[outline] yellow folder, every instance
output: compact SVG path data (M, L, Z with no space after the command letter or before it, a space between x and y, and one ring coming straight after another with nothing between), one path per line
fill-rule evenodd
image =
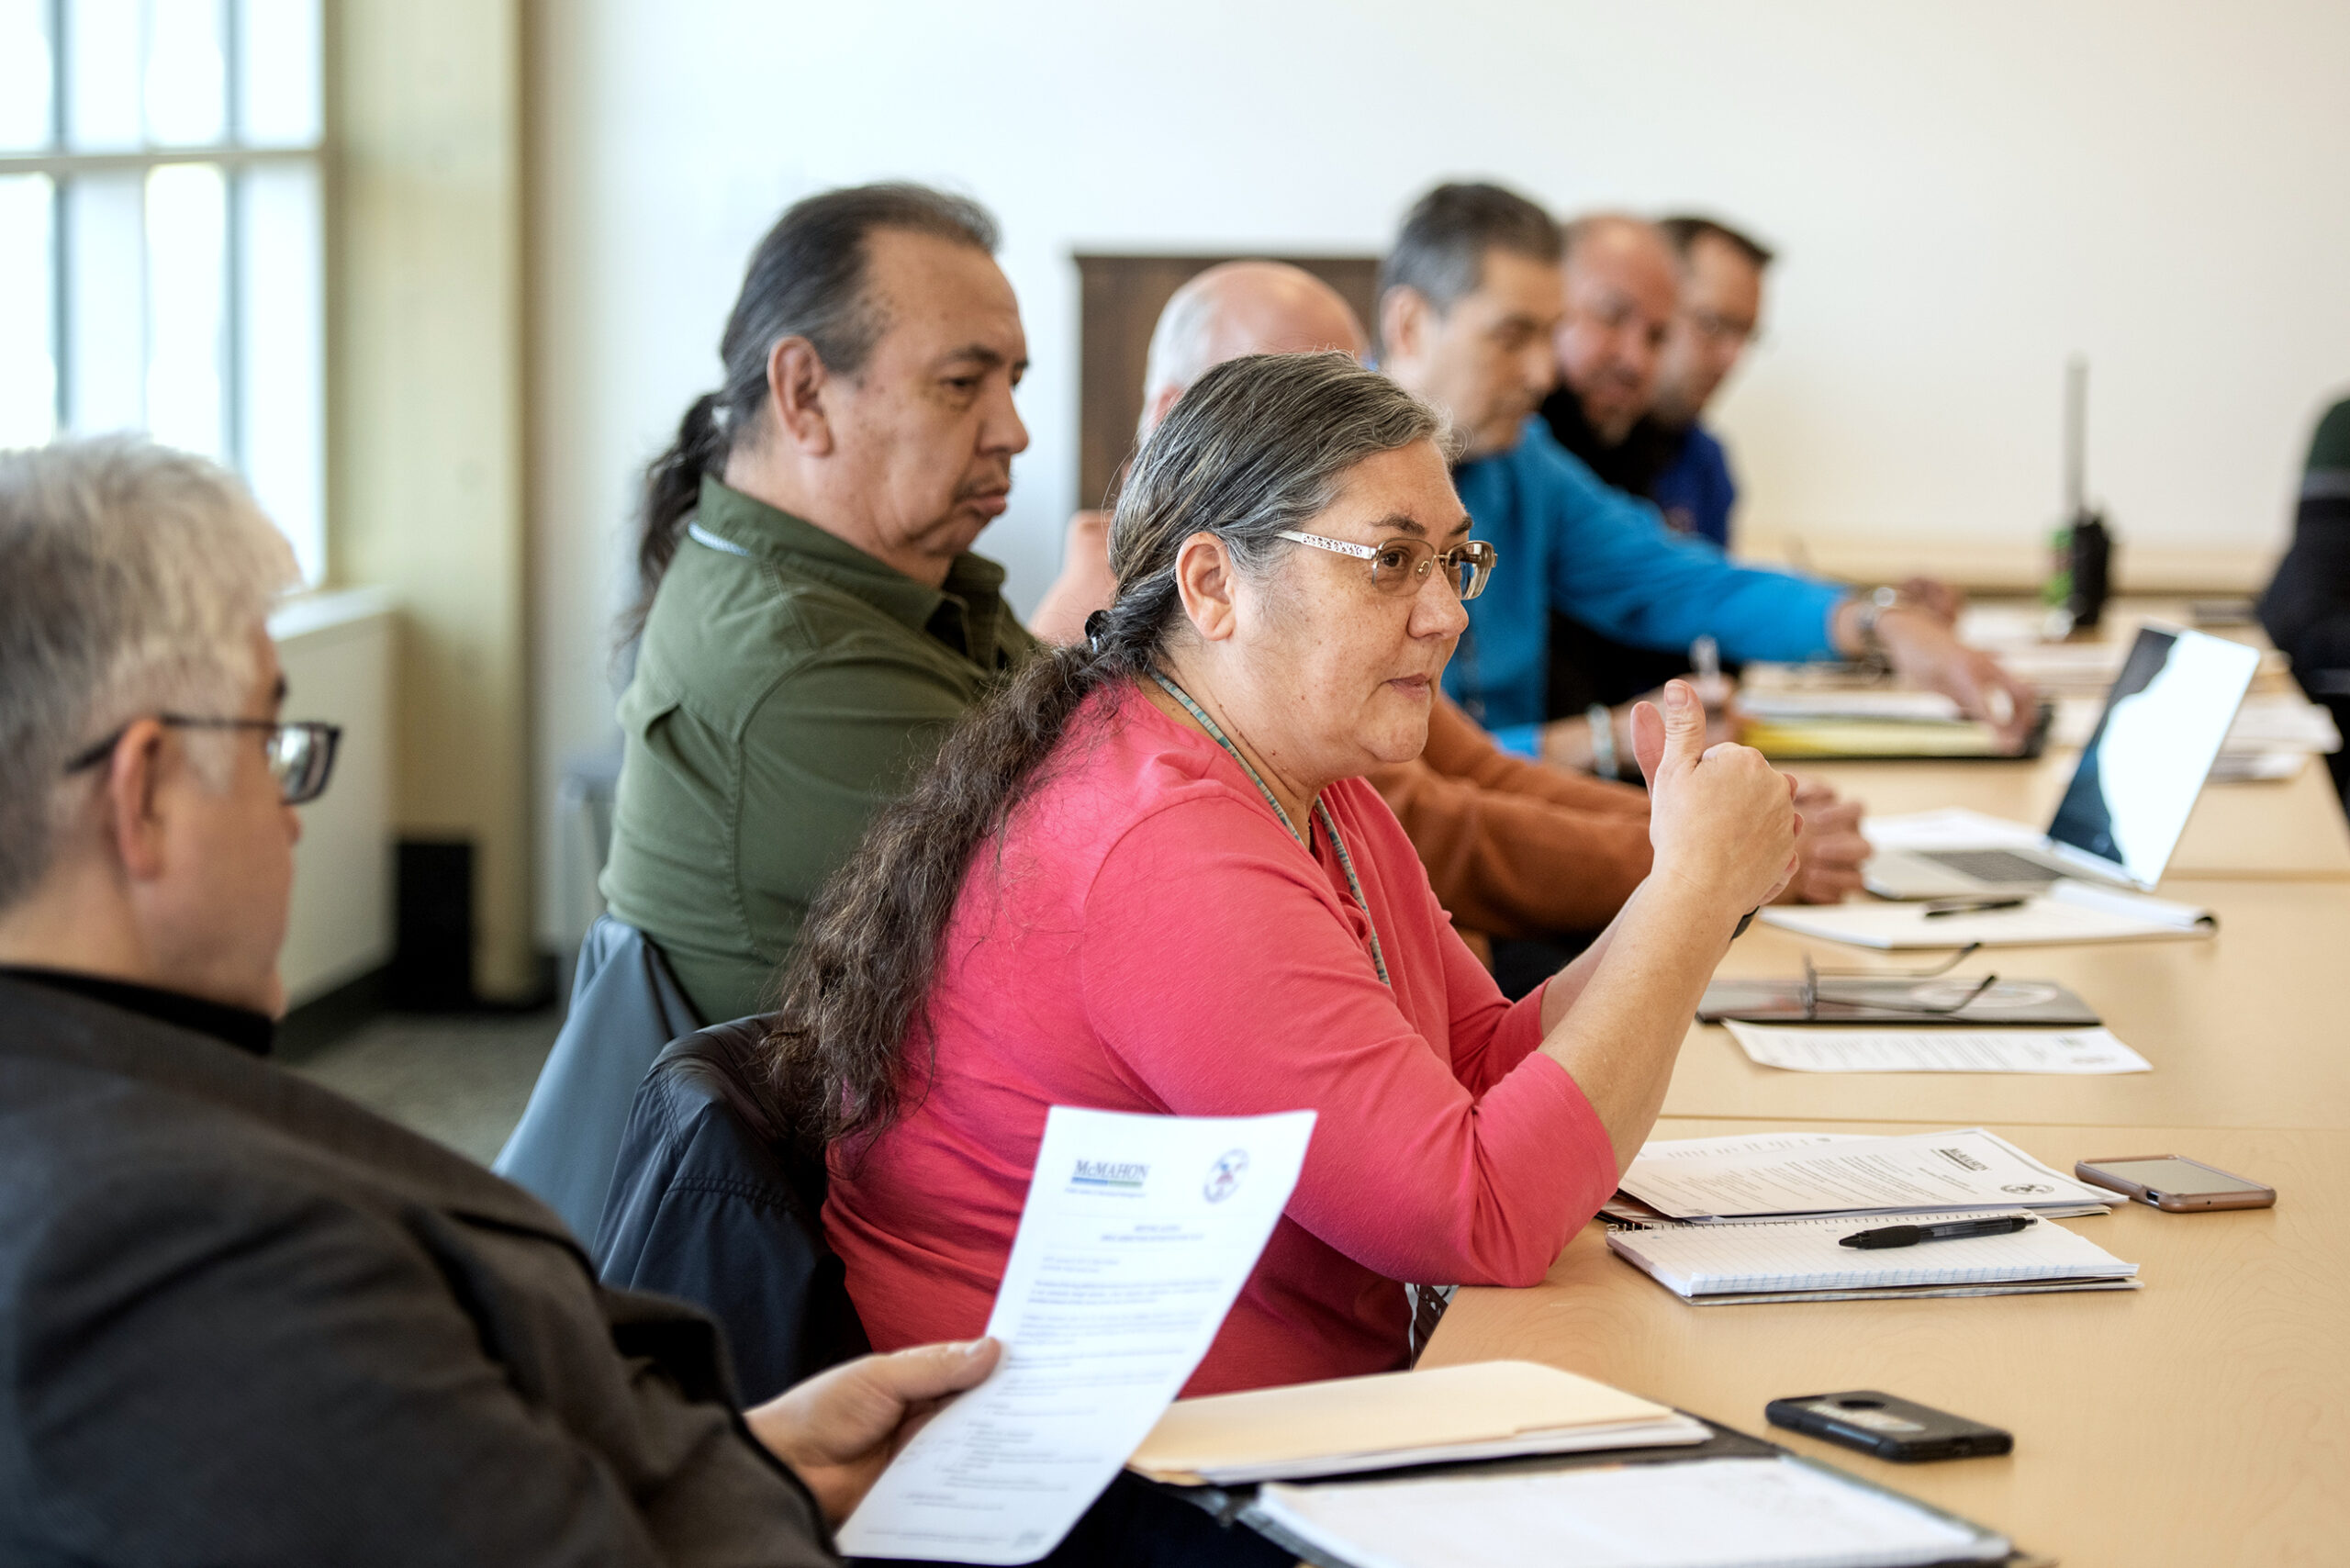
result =
M1168 1411L1127 1463L1149 1479L1181 1484L1224 1484L1346 1473L1405 1465L1512 1455L1704 1442L1705 1426L1663 1406L1556 1368L1526 1361L1490 1361L1412 1372L1388 1373L1178 1401Z

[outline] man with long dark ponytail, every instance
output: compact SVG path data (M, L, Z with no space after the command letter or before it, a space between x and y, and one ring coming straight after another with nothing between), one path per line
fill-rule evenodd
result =
M968 550L1008 501L1011 460L1029 441L1012 397L1027 364L1018 302L994 259L997 226L977 203L907 184L831 190L793 205L756 247L721 343L724 385L688 407L674 444L646 472L638 553L642 593L625 630L640 639L632 681L619 708L626 745L603 891L613 913L653 939L702 1017L720 1021L756 1011L767 979L790 949L813 893L854 848L870 816L922 767L958 715L1037 646L1002 599L1002 568Z

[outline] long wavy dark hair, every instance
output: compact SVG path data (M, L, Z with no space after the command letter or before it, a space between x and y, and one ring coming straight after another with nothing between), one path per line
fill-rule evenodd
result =
M1114 603L1088 621L1088 642L1040 655L962 718L913 790L877 816L857 851L822 890L780 980L780 1002L765 1044L768 1087L807 1146L870 1141L922 1097L935 1062L924 1014L944 935L974 858L1039 785L1071 719L1094 693L1152 672L1177 636L1190 634L1175 578L1176 554L1188 537L1206 532L1222 540L1242 575L1259 581L1296 548L1277 533L1301 528L1334 502L1348 473L1368 457L1446 435L1439 416L1389 380L1339 353L1245 356L1211 369L1183 396L1138 454L1118 499L1110 534L1111 565L1120 585Z
M702 476L722 472L729 454L768 398L767 364L777 343L789 337L806 338L829 372L848 377L858 374L887 324L867 296L868 239L878 230L911 230L993 253L999 243L998 226L977 202L910 183L882 183L822 192L789 207L755 247L720 343L724 384L689 404L672 444L645 471L638 511L639 598L621 622L620 642L625 646L642 633L658 587L698 499Z

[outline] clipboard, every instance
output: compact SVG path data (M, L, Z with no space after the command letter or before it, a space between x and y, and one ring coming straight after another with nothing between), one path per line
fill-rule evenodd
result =
M1814 983L1810 999L1801 980L1718 980L1709 984L1697 1008L1697 1021L1787 1025L2065 1028L2098 1026L2104 1021L2076 991L2054 980L2003 977L1978 990L1978 981L1950 976L1875 978L1824 975Z
M1728 1458L1784 1458L1827 1472L1846 1484L1887 1495L1986 1537L1998 1533L1852 1473L1701 1417L1695 1417L1709 1430L1707 1441L1695 1447L1606 1450L1467 1463L1440 1464L1376 1473L1434 1476L1476 1473L1487 1474L1559 1470L1589 1466L1691 1463ZM1202 1509L1225 1526L1245 1526L1315 1568L1359 1568L1358 1564L1334 1555L1292 1534L1258 1506L1259 1485L1178 1486L1163 1483L1144 1483ZM2010 1544L2010 1551L1998 1568L2056 1568L2055 1561ZM1967 1568L1984 1568L1979 1558Z

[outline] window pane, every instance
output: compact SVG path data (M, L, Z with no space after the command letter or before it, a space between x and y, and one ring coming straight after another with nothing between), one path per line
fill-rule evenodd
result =
M64 8L68 18L67 41L69 143L79 151L122 150L138 146L141 138L140 71L140 7L138 0L73 0Z
M149 25L144 75L144 96L148 139L156 145L212 145L224 140L227 133L225 66L222 48L223 0L149 0Z
M240 285L241 466L260 503L293 543L306 581L318 582L324 573L322 240L318 172L307 162L257 166L243 176L238 215L244 274Z
M52 66L48 33L49 6L45 0L0 0L0 151L20 151L46 148L51 141Z
M51 277L53 189L48 175L0 176L0 449L44 443L54 434L56 369L52 355L54 293Z
M268 147L308 146L319 140L322 129L319 0L234 0L240 10L236 35L240 50L238 137L245 144Z
M223 335L227 188L219 167L208 163L157 167L147 176L148 307L149 345L146 381L148 428L158 442L217 458L224 455Z
M65 185L68 424L78 433L90 434L144 426L145 278L141 175L135 172L76 176Z

